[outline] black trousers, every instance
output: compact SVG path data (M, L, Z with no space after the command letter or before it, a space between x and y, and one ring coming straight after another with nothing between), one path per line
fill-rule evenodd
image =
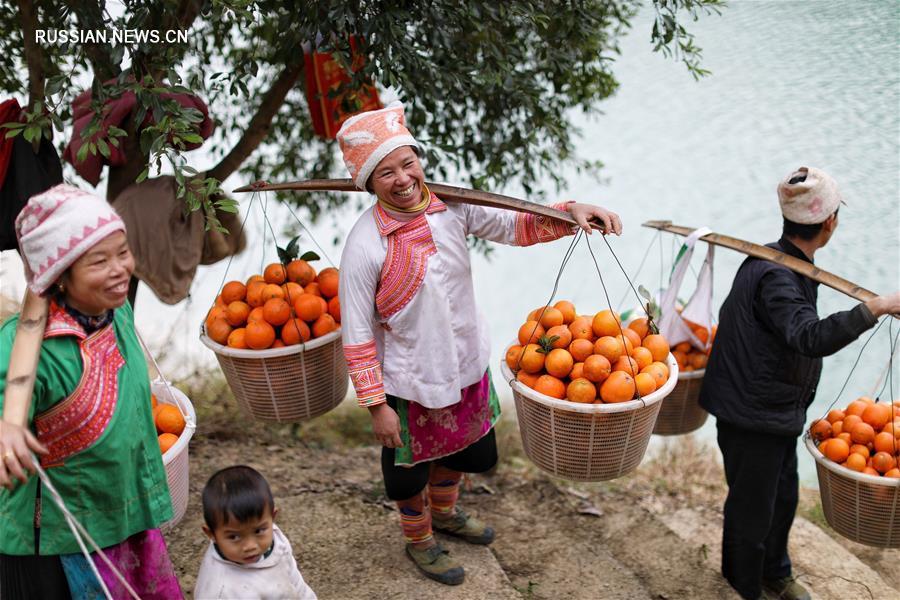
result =
M40 556L36 555L22 556L0 555L0 597L4 600L29 600L33 599L48 600L70 600L71 596L65 574L59 556Z
M392 500L405 500L419 494L427 486L432 464L437 464L452 470L468 473L480 473L488 471L496 464L498 457L494 428L476 442L454 454L431 461L421 463L408 467L395 465L395 449L382 447L381 463L387 497ZM396 399L388 394L388 404L396 410Z
M788 538L798 503L799 487L795 437L774 435L742 429L721 421L717 421L718 443L722 453L726 478L729 489L724 509L722 556L722 574L743 598L755 600L762 594L762 581L785 577L791 575L791 563L788 553Z

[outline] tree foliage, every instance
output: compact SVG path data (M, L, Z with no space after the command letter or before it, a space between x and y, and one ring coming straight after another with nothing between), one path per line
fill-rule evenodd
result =
M109 170L108 195L111 199L129 183L165 168L174 170L187 204L214 218L214 207L233 210L233 204L218 193L218 183L237 170L249 179L285 180L345 176L335 142L319 139L313 132L303 88L303 46L312 42L333 53L350 72L350 36L361 36L365 65L338 94L347 94L368 78L406 104L410 128L427 149L428 172L431 179L466 172L473 187L499 189L513 182L538 195L533 182L547 176L559 186L561 165L594 171L600 164L577 156L574 112L594 112L618 87L612 69L619 42L642 4L637 0L504 1L482 0L326 0L314 2L259 0L125 0L123 4L46 0L35 5L27 0L0 0L0 90L29 99L26 123L8 129L6 135L48 136L72 123L71 100L79 93L75 81L90 81L95 108L129 89L137 94L139 109L126 127L100 138L98 121L85 128L83 153L108 154L109 145L127 144L128 165ZM680 59L696 78L706 73L699 67L700 51L680 21L718 10L723 0L651 0L657 14L650 37L653 48ZM45 45L31 43L35 30L189 30L187 43L76 43ZM183 145L196 140L197 113L160 97L166 91L191 91L206 100L218 125L209 141L218 163L200 174ZM289 200L308 209L313 216L346 199L330 194L291 195ZM155 125L141 129L137 125L151 111Z

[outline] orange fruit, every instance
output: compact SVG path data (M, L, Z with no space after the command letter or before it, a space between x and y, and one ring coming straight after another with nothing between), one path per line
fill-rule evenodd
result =
M263 305L268 300L274 298L285 299L285 293L279 284L266 284L263 288L260 294L260 300Z
M522 345L514 344L508 348L505 357L505 361L508 367L515 373L519 368L518 362L523 350Z
M593 347L593 353L598 354L603 356L613 364L625 353L625 348L622 340L611 336L604 336L597 339Z
M308 325L301 318L293 318L286 322L282 328L280 338L284 345L288 346L297 344L308 341L311 337L311 332Z
M861 416L864 411L869 404L864 401L860 398L850 403L845 411L845 415L852 415Z
M668 377L666 372L659 367L659 363L652 363L652 364L642 369L640 373L643 374L649 374L653 376L656 384L656 390L666 383Z
M640 397L646 396L654 392L657 388L656 381L652 374L648 373L639 373L634 377L634 381L637 392Z
M832 424L838 421L842 421L845 415L843 411L838 409L833 409L829 411L829 412L826 418L828 422Z
M707 363L708 358L706 354L701 352L695 352L690 355L690 365L695 369L704 369Z
M900 469L896 468L894 468L889 470L883 474L886 477L892 478L896 478L900 479Z
M265 321L255 321L246 325L245 342L249 348L257 350L265 349L271 346L276 338L274 327Z
M522 355L519 362L520 369L528 373L537 373L543 369L546 355L539 351L541 347L536 344L526 344L524 348Z
M866 458L859 454L851 452L843 464L845 467L858 472L862 472L866 466Z
M621 323L618 315L611 310L607 309L598 312L594 316L591 323L593 332L597 337L610 336L616 336L620 335Z
M529 312L527 318L526 316L526 321L539 321L539 318L545 307L541 306Z
M290 262L287 266L287 277L289 281L294 282L304 287L313 281L316 276L315 270L304 260L297 259Z
M824 451L822 450L823 454L829 459L838 463L842 463L846 460L850 453L850 446L842 438L834 438L826 442Z
M262 306L264 302L262 298L263 291L268 285L263 281L255 281L248 284L246 296L246 302L252 307Z
M545 333L545 329L537 321L529 320L524 323L519 329L518 334L519 343L523 345L534 343L538 341Z
M604 356L597 354L592 354L586 358L583 364L583 374L585 378L594 383L600 383L606 380L611 373L612 369L610 362Z
M246 322L250 312L250 306L246 303L242 301L234 301L229 304L225 311L225 320L231 325L236 327L242 325Z
M272 344L269 349L281 348L286 346L284 342L280 339L276 338L274 342Z
M571 354L566 349L553 349L547 355L545 359L544 367L548 374L552 375L559 378L564 378L568 376L574 364L574 360Z
M287 322L291 317L291 308L287 301L277 298L273 298L266 301L263 307L263 313L265 321L274 326L280 326Z
M642 339L642 345L650 350L654 360L664 362L666 359L670 351L668 343L662 335L658 334L650 334Z
M676 344L674 350L682 353L686 355L690 353L693 348L689 342L686 341Z
M319 286L317 282L313 281L303 288L306 293L318 296L321 296L321 292Z
M847 431L843 431L835 437L843 440L849 445L847 446L852 445L852 439L850 433L846 432Z
M242 283L238 281L230 281L223 286L220 296L226 305L234 301L244 300L246 292L246 286Z
M534 390L540 393L554 398L561 399L566 398L566 385L560 379L548 374L544 374L538 378L534 386Z
M877 452L872 458L872 467L877 471L882 474L886 473L897 466L897 461L890 453L884 452Z
M546 329L548 329L557 326L563 325L564 319L562 312L556 308L550 307L546 307L539 319L541 325Z
M563 316L563 324L568 325L575 319L577 314L573 303L565 300L560 300L553 305L553 307L560 311Z
M624 371L633 377L640 372L637 362L633 358L622 355L612 366L612 371Z
M246 282L246 286L249 288L250 284L254 282L260 282L265 283L265 280L263 276L258 274L254 274L249 277Z
M872 475L876 476L880 476L881 474L870 466L866 466L863 471L864 474ZM889 474L885 474L886 477ZM900 473L900 471L897 472Z
M337 323L341 323L341 318L340 301L338 296L335 296L329 300L327 304L328 308L328 313L334 318Z
M832 437L837 437L842 433L843 429L843 421L841 420L833 423L832 426Z
M584 377L584 362L575 362L572 369L568 377L572 380Z
M534 389L536 383L539 377L539 375L520 370L516 375L516 379L528 387Z
M161 453L164 454L178 441L179 437L171 433L163 433L158 436L158 441Z
M850 433L854 427L858 424L862 423L862 418L858 415L852 415L848 414L843 420L843 427L842 431L845 432Z
M692 331L702 344L705 349L709 338L709 331L705 328L701 326L696 327L691 329Z
M570 401L580 403L593 403L596 399L596 389L593 383L584 378L576 378L571 381L566 388L566 398Z
M284 299L290 303L300 295L304 293L303 287L296 283L288 281L284 284L280 285L284 293Z
M332 267L329 267L320 271L316 280L318 283L320 291L323 297L329 299L338 295L339 285L339 275L338 270Z
M623 334L630 342L631 348L628 352L629 355L631 355L634 348L641 347L642 342L642 338L633 330L629 328L623 329L621 334L618 334L614 337L618 337Z
M600 390L600 396L603 401L608 403L623 402L631 400L635 394L636 388L634 380L631 376L623 371L613 371L609 376L602 384Z
M315 322L323 313L322 307L318 297L308 293L304 293L297 297L294 302L294 310L297 316L307 322Z
M667 364L665 362L661 361L653 361L655 362L650 364L653 365L657 365L662 371L667 379L668 379L669 373L669 368Z
M208 312L204 323L208 326L214 320L218 318L224 319L226 314L225 308L218 305L214 305Z
M263 273L264 280L269 284L273 284L282 285L287 279L287 275L285 267L280 263L273 263L266 266L266 267Z
M218 344L225 345L233 327L223 318L217 318L211 323L207 324L206 329L207 336Z
M874 439L874 448L876 452L880 452L895 453L900 445L894 437L892 433L883 431L877 434Z
M582 362L587 358L593 354L594 345L590 340L582 338L575 338L570 344L568 348L569 351L575 361Z
M573 340L578 339L585 339L593 341L594 337L591 325L591 321L589 319L582 317L576 317L569 325L569 329L572 334Z
M866 459L868 459L870 455L870 452L867 446L862 445L858 444L853 444L850 448L851 454L856 453L862 455Z
M251 310L247 318L247 323L255 321L265 320L264 314L264 310L262 306L257 306Z
M687 365L688 367L688 358L686 354L678 350L673 350L672 354L676 361L679 367L679 369L684 370Z
M311 331L314 338L319 338L337 329L337 325L334 319L330 314L324 313L318 317L311 327Z
M635 347L631 356L637 363L640 370L642 370L653 362L652 354L647 348L640 346Z
M156 408L158 405L158 401L155 395L151 393L150 400L151 398L151 408Z
M831 437L832 427L828 420L815 420L810 428L810 434L812 438L818 442Z
M642 340L649 332L649 323L647 318L637 318L632 321L628 324L628 328L636 332Z
M850 432L851 440L855 443L866 445L874 441L875 433L871 425L867 423L857 423Z
M892 407L883 403L876 403L867 406L861 415L864 422L872 426L876 430L880 430L892 419L893 415Z
M241 349L246 349L247 347L245 339L245 328L241 327L233 330L229 335L227 340L227 344L229 347Z
M566 325L559 325L548 328L545 334L548 338L552 339L554 337L558 338L550 344L554 348L560 348L564 349L568 347L572 341L572 334Z
M156 427L159 433L169 433L178 436L183 432L185 425L184 417L176 406L168 404L160 404L155 411L154 415Z

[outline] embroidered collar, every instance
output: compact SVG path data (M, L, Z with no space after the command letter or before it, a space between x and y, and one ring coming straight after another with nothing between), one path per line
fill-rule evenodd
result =
M57 297L55 300L57 304L76 321L84 331L87 336L111 323L113 319L113 310L108 310L100 316L94 316L85 314L66 303L64 297Z
M385 237L411 222L415 221L420 217L417 217L411 221L401 221L391 216L380 204L376 203L374 212L377 227L381 236ZM446 204L442 201L432 192L430 194L430 202L423 214L429 214L446 210Z

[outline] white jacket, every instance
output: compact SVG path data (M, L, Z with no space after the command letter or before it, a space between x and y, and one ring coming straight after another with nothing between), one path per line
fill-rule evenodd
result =
M316 600L316 595L305 582L299 570L289 541L279 528L273 525L274 549L268 557L250 565L240 565L222 558L211 542L201 564L193 594L196 600L280 600L284 599L305 600Z

